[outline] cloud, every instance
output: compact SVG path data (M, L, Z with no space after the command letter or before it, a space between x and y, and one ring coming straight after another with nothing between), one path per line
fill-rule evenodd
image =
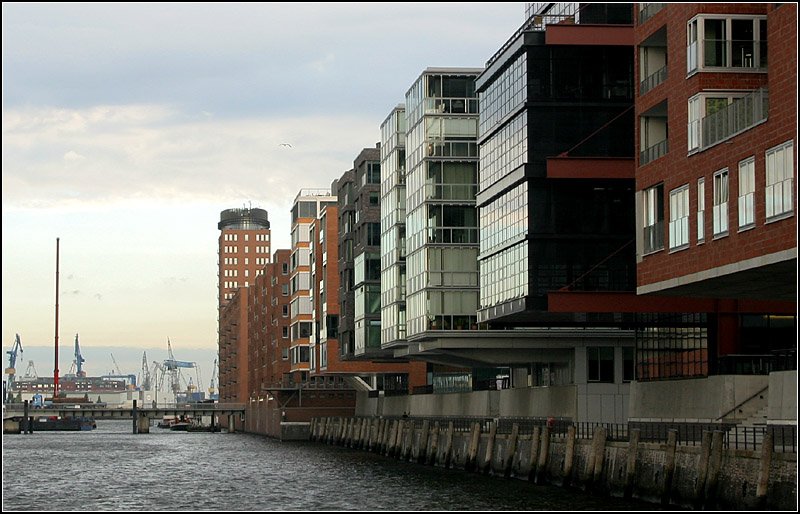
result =
M129 199L238 201L242 198L262 198L268 202L282 204L293 198L301 187L327 187L348 168L361 148L373 146L379 139L379 119L322 115L229 120L215 120L187 115L167 106L142 105L97 106L83 110L34 108L6 110L3 116L4 157L3 207L62 206L74 203L106 203ZM292 140L293 152L287 152L279 144Z
M103 295L99 293L97 293L93 296L99 301L102 301Z

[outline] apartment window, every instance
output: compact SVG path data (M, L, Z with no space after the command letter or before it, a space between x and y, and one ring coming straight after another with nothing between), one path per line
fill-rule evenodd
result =
M622 349L623 359L623 382L629 382L635 379L635 348L631 347L625 347Z
M669 245L670 249L677 249L686 247L689 243L689 189L687 184L670 192L670 213L669 236Z
M767 150L766 155L766 218L768 219L793 212L794 168L793 151L793 141L790 140L776 147Z
M289 306L287 305L283 305L282 308L282 316L284 317L288 317L289 313Z
M282 329L282 338L287 339L289 336L289 329L287 326L283 326ZM289 357L285 357L284 360L287 358ZM286 350L287 352L289 351L287 350Z
M713 179L714 183L713 198L713 233L714 237L727 235L728 229L728 199L729 195L728 188L728 168L715 172Z
M289 358L289 349L287 348L283 348L281 352L282 356L282 360L288 360Z
M289 270L288 267L288 263L282 263L282 273L283 275L287 275Z
M599 382L614 383L614 347L587 347L588 366L587 373L587 380L590 382Z
M705 178L700 178L697 182L697 238L698 244L704 242L705 215Z
M644 253L651 253L663 249L663 224L664 214L663 209L663 184L658 185L644 190L643 223Z
M767 17L703 15L690 20L687 25L687 73L691 73L709 68L763 68L767 66Z
M282 295L284 296L288 296L289 294L289 286L288 284L284 284L280 287L282 287Z
M738 209L739 229L749 228L753 226L755 221L754 217L755 175L755 170L754 157L752 157L739 162L738 201Z

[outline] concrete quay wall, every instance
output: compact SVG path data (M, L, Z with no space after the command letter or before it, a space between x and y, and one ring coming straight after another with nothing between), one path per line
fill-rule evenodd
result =
M707 432L699 446L677 445L677 434L672 432L665 443L639 442L639 431L633 429L629 442L607 441L606 428L597 428L592 439L576 439L574 426L564 434L552 434L549 427L534 427L531 434L521 434L518 426L514 424L510 434L498 434L496 424L492 421L457 427L451 422L416 421L412 419L393 419L374 417L319 417L311 420L310 437L312 441L370 451L407 461L525 480L536 483L578 488L594 493L637 499L649 502L700 509L753 510L795 510L797 499L797 454L773 452L769 438L758 451L724 449L722 432Z

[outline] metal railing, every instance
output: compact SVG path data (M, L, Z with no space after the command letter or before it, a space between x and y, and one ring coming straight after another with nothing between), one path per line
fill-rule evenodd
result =
M668 75L667 70L667 66L664 66L644 79L640 84L640 95L643 95L658 85L666 81Z
M769 97L767 88L762 88L734 101L725 108L701 119L701 148L705 149L744 131L768 118L769 104Z
M714 431L723 432L723 447L728 449L747 450L755 451L760 449L767 433L771 433L773 440L773 451L785 453L797 453L797 425L787 425L742 426L733 423L671 422L643 422L619 423L575 422L568 418L522 417L491 418L487 417L410 416L382 416L387 420L403 420L412 422L414 429L421 429L426 420L432 428L436 422L442 430L452 422L456 432L470 432L477 421L482 433L488 433L492 423L496 423L496 434L507 435L512 433L513 426L517 425L519 435L532 435L536 427L542 428L549 426L553 437L564 438L568 433L569 427L575 427L576 438L584 440L593 438L598 428L605 428L607 441L625 442L630 440L630 435L633 430L639 430L639 442L663 444L667 442L670 430L676 431L676 443L681 446L701 446L705 434L711 435Z
M668 150L668 140L664 139L640 152L639 166L642 166L659 158L667 154Z
M642 24L645 22L665 7L666 3L641 3L638 18L638 24Z

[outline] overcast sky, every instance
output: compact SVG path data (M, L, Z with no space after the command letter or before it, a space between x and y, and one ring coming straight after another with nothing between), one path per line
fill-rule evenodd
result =
M54 325L56 237L61 237L59 320L63 370L69 367L74 333L80 333L81 346L161 347L169 336L175 347L215 348L217 339L217 224L221 210L248 205L267 209L272 223L273 250L289 245L289 208L299 188L325 188L351 166L358 152L380 140L379 126L426 67L482 67L523 22L525 3L380 4L168 3L137 4L2 3L3 130L2 173L2 344L7 351L19 332L23 346L53 344Z

